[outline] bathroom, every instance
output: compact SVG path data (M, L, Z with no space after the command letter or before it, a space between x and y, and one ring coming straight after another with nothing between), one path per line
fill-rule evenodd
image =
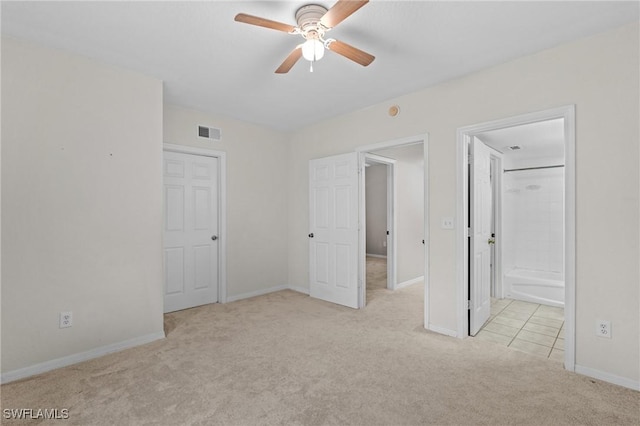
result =
M492 245L491 256L491 297L498 299L504 298L563 308L565 295L564 276L564 119L555 119L487 132L476 137L492 149L491 162L492 206L492 236L496 244Z

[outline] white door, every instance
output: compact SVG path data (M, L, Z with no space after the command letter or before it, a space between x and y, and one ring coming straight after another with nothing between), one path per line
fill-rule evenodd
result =
M469 278L470 276L470 335L475 335L489 318L490 314L490 298L491 276L490 265L491 253L490 249L491 229L492 190L490 176L490 149L475 137L471 140L470 152L471 152L470 189L471 255Z
M163 160L164 192L164 312L170 312L219 301L218 300L218 158L208 157L165 151Z
M357 152L319 159L310 160L309 170L310 194L310 227L309 231L310 255L310 296L338 304L358 309L358 161Z

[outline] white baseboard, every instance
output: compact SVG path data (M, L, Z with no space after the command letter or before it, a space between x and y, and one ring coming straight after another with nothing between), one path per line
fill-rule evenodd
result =
M457 337L457 332L454 330L449 329L431 324L426 328L429 330L434 332L452 337Z
M251 292L241 294L232 296L228 296L226 301L227 303L249 298L263 295L283 290L291 288L286 285L280 285L282 286L277 286Z
M624 387L638 391L640 391L640 382L627 378L618 376L610 373L604 372L591 368L578 365L575 365L575 372L583 375Z
M297 286L289 286L288 288L291 290L308 295L310 294L310 290L307 288L305 288Z
M367 257L382 258L386 259L388 257L385 255L371 254L367 253L366 255Z
M15 370L4 373L0 376L0 383L4 384L31 376L74 364L103 356L112 353L117 352L161 339L165 338L164 332L158 332L96 348L88 351L74 354Z
M409 280L396 284L395 289L397 290L419 282L424 281L424 276L420 276L413 279Z

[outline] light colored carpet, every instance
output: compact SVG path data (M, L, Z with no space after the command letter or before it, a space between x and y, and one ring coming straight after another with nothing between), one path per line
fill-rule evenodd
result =
M384 258L379 258L367 256L366 259L366 300L367 304L378 297L382 297L392 291L387 289L387 260Z
M307 425L338 424L342 425L511 424L637 425L640 421L640 393L564 371L560 364L477 339L458 340L428 332L422 328L422 285L415 285L373 299L364 310L353 310L317 300L289 290L223 305L215 304L166 315L167 339L2 386L2 408L68 408L71 419L54 424L243 425Z

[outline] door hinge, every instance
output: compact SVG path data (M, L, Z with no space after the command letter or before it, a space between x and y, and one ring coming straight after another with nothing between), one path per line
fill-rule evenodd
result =
M467 300L467 305L466 303L467 307L466 305L467 310L471 310L472 308L472 302L471 300Z

